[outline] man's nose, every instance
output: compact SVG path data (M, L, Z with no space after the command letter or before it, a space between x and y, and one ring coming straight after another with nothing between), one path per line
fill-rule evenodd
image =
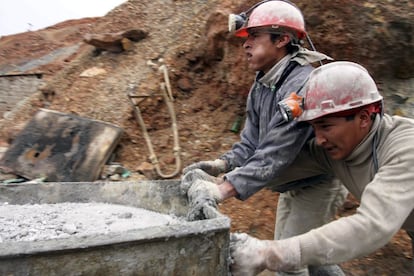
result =
M314 133L315 131L315 138L317 145L321 146L322 145L325 143L326 143L327 140L326 139L319 131L315 130Z
M246 49L251 48L251 45L249 37L247 40L246 38L246 40L243 44L243 48Z

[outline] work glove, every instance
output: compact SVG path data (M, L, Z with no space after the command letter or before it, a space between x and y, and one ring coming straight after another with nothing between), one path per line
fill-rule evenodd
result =
M190 205L189 211L186 218L190 221L209 219L215 218L221 215L220 214L217 209L218 207L218 203L222 201L222 196L217 184L215 183L200 179L196 179L193 183L188 190L188 193L187 193Z
M299 268L300 264L300 249L298 239L293 238L289 239L276 241L272 240L260 240L248 235L245 233L230 233L230 242L231 272L233 276L245 276L256 275L266 269L273 271L287 271Z
M213 161L203 161L197 162L188 166L183 169L183 174L185 174L192 170L196 169L200 169L213 176L217 176L222 173L228 172L229 169L226 161L221 159L217 159Z
M196 168L187 172L187 173L183 175L180 185L180 190L183 195L187 194L188 191L192 184L197 180L204 180L210 182L217 183L215 184L220 184L225 180L222 178L218 178L211 175L210 175L204 171Z

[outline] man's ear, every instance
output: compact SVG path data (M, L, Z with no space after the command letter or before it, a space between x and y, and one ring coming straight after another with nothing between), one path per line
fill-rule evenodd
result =
M362 109L358 114L359 120L360 118L361 126L362 127L368 127L370 128L372 123L372 119L371 117L372 113L366 109Z
M290 41L290 37L287 35L282 35L278 40L277 45L276 43L277 48L282 48L287 45Z

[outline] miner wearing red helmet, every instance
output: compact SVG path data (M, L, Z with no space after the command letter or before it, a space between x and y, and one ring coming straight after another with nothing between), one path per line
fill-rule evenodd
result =
M273 185L280 185L298 178L325 173L334 173L361 204L354 215L342 217L323 226L298 236L277 241L259 240L245 234L232 234L230 246L233 263L232 268L233 275L253 275L265 269L276 271L290 270L307 265L337 264L372 253L389 242L399 229L404 229L411 238L414 252L414 163L414 120L398 116L391 116L383 113L383 100L374 81L365 68L353 62L333 62L314 69L304 87L303 113L294 120L309 123L313 128L316 136L308 143L295 161ZM403 267L398 271L398 275L414 275L414 262L411 268Z
M294 91L298 91L314 68L313 63L331 58L321 53L304 48L304 40L308 38L305 28L305 22L301 11L290 1L260 1L243 14L229 16L229 28L236 36L244 38L243 46L249 68L256 73L254 82L250 89L246 106L246 119L240 135L240 141L234 144L231 149L214 160L197 162L186 167L183 171L182 187L189 197L190 205L189 219L205 219L215 215L214 210L219 202L233 196L241 200L245 200L268 185L273 179L277 177L293 162L300 151L313 134L310 126L300 126L297 121L285 122L277 104ZM280 193L278 202L275 235L275 239L282 239L301 234L326 223L334 218L337 208L345 199L347 192L340 183L327 174L310 178L304 178L277 188ZM295 275L309 275L308 267L303 267L302 271L295 271ZM315 201L319 204L308 204Z

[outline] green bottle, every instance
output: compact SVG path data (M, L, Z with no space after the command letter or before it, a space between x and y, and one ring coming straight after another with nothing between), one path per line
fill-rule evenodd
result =
M240 130L242 123L243 117L241 116L237 116L230 129L233 133L238 133Z

